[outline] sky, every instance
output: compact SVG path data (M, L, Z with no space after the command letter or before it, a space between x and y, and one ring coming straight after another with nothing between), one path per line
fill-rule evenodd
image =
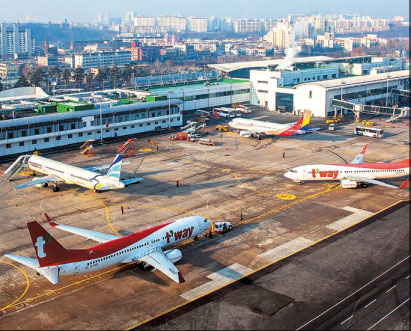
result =
M124 17L125 12L132 11L140 15L172 15L177 14L185 16L207 16L242 18L274 18L284 17L290 14L333 13L355 13L383 18L391 18L398 15L409 19L409 5L407 0L291 0L287 1L279 0L149 0L21 0L0 0L0 22L30 21L35 22L61 22L65 19L76 22L88 22L97 17L99 12L103 13L108 12L111 17Z

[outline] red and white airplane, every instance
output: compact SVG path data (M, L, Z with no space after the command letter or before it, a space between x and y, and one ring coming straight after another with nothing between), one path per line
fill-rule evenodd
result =
M365 153L368 145L365 145L361 153L356 156L349 164L321 164L300 166L292 169L285 173L284 176L300 184L304 181L326 181L341 180L341 188L356 188L359 186L366 187L368 183L391 188L397 188L399 187L391 185L376 179L388 179L409 176L410 159L398 162L390 163L363 163ZM399 188L404 188L408 184L408 177L403 184Z
M269 136L275 136L286 137L311 133L315 131L319 130L319 128L315 128L309 129L308 126L310 122L311 115L311 111L306 110L303 115L298 122L282 124L265 121L249 119L240 118L236 118L229 122L228 125L233 128L238 129L241 136L246 137L246 138L255 136L259 138L263 134Z
M49 223L53 227L85 237L100 243L96 246L85 249L66 249L55 239L35 220L27 224L36 253L37 259L7 254L5 256L35 270L46 278L53 284L57 284L61 275L73 275L92 272L110 267L117 264L139 261L144 267L151 266L159 270L178 283L185 282L184 278L174 264L182 258L182 252L177 249L171 249L163 252L162 248L181 242L190 238L194 238L203 233L210 227L211 223L208 219L200 216L191 216L144 230L124 237L108 234L55 223L46 213L45 215Z

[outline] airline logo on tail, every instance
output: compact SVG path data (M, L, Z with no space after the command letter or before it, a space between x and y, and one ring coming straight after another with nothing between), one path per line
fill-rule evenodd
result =
M38 237L37 236L37 240L35 244L35 245L37 248L37 254L39 258L43 258L46 257L46 253L44 251L44 244L46 243L43 238L42 236Z
M304 114L296 124L278 135L281 136L290 136L295 135L301 133L307 133L305 132L300 132L303 131L308 131L308 126L310 122L311 115L311 111L307 110L304 113Z
M122 161L123 157L121 154L118 154L113 161L107 173L107 176L111 178L120 179L122 165Z

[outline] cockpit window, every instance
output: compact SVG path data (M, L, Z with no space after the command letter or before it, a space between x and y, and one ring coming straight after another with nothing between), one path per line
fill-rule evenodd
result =
M207 219L204 219L204 223L207 223Z
M290 170L291 173L297 173L297 171L295 170Z

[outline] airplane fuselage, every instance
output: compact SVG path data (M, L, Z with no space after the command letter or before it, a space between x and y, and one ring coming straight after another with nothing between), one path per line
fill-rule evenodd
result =
M335 165L318 164L316 165L307 165L294 168L288 171L284 176L295 181L322 181L343 180L350 177L356 177L374 179L384 179L397 178L409 175L409 160L395 163L374 163Z
M119 181L96 172L95 172L78 167L67 164L50 159L35 155L32 155L28 161L29 168L34 171L45 175L58 177L63 179L67 184L75 184L93 190L104 190L124 188L125 185Z
M282 132L293 126L296 123L286 124L272 123L264 121L255 120L239 118L236 118L229 122L229 126L236 129L241 130L247 131L255 133L273 134L277 132Z
M149 229L105 243L90 248L85 250L72 251L71 261L63 261L57 264L47 266L49 267L58 266L60 275L72 275L84 273L88 273L104 269L117 264L137 261L142 257L148 254L159 247L167 247L194 237L199 235L205 232L211 223L203 217L197 216L193 216L180 219L174 222L162 225ZM176 249L168 250L163 253L174 263L181 259L181 252Z

